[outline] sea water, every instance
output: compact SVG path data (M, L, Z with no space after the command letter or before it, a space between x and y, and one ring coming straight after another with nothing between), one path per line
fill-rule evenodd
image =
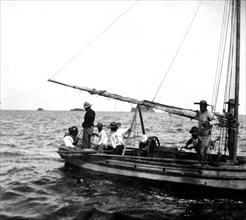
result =
M13 111L1 110L1 141L0 182L1 186L0 197L0 219L111 219L196 219L246 219L246 194L235 195L219 194L205 192L195 189L188 189L164 183L156 183L129 178L125 178L65 167L64 162L57 153L58 148L62 143L63 136L69 126L78 125L80 132L85 112L63 111ZM197 123L196 121L169 115L165 113L143 113L146 134L157 136L162 145L181 148L190 137L189 131L191 127ZM120 122L126 128L130 126L134 112L96 112L96 124L99 120L108 126L112 121ZM245 155L246 147L246 133L245 116L240 116L239 139L240 153ZM131 140L131 144L137 144L142 131L138 117L134 127ZM220 134L219 128L214 128L214 137ZM105 128L108 135L109 130Z

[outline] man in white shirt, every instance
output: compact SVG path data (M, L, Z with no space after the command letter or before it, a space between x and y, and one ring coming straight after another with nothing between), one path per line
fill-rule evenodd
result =
M64 141L64 143L66 147L75 148L77 143L78 128L75 126L70 127L68 129L68 133L65 134L63 139Z
M122 154L124 147L123 136L129 133L131 131L130 127L129 129L118 129L121 124L120 123L112 122L110 125L111 133L110 137L112 146L114 149L114 154L121 155L123 155Z
M198 120L198 136L201 142L200 155L200 161L201 159L203 163L205 159L206 161L207 159L207 151L209 144L211 140L211 135L212 127L213 125L217 125L220 123L219 122L216 118L213 113L207 110L207 106L208 106L207 102L204 100L199 101L201 102L197 102L193 104L199 104L200 106L200 111L197 111L196 117Z
M99 140L97 144L97 147L96 147L99 152L102 152L105 148L106 150L108 140L107 135L105 131L104 129L103 131L103 124L100 122L98 122L96 126L97 127L99 132L98 135Z

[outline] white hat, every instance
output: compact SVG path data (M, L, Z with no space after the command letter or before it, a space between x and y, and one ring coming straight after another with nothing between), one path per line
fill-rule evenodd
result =
M143 134L140 138L140 142L145 143L147 140L148 139L146 134Z
M91 104L88 102L84 102L84 109L91 107Z

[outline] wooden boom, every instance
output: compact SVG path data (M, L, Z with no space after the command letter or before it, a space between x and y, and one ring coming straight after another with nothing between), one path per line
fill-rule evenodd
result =
M92 95L97 95L122 101L122 102L126 102L135 104L152 108L154 108L170 113L168 114L173 114L181 116L191 118L189 119L194 119L198 120L194 117L196 116L196 111L194 110L186 109L168 105L163 104L146 100L142 100L142 101L129 97L122 96L117 94L107 92L106 90L98 90L94 88L83 87L81 86L71 85L60 82L50 79L47 81L51 82L65 86L84 91L88 92ZM217 117L221 114L216 113Z

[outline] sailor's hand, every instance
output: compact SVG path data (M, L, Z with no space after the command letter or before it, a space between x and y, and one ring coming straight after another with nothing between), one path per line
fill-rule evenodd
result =
M228 119L224 117L218 117L219 122L219 126L222 127L228 127Z
M211 142L209 146L209 149L214 149L215 145L214 146L214 142Z
M210 125L209 121L206 121L202 123L201 126L205 128L209 127Z
M220 121L219 126L222 127L229 128L233 130L236 130L238 128L239 124L235 119L231 120L228 120L227 118L223 118L218 121Z
M239 124L235 119L231 121L229 125L229 128L233 130L237 130L237 129L239 125Z

